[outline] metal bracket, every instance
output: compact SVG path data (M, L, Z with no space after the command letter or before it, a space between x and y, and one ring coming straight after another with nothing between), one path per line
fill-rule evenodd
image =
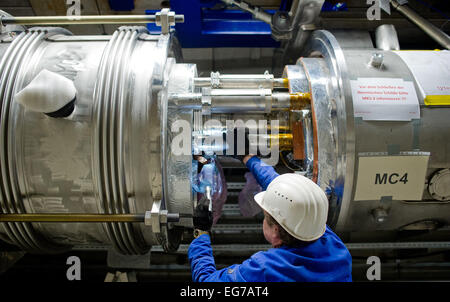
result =
M170 31L170 26L174 26L175 24L175 12L171 11L167 8L165 8L161 10L162 11L156 13L155 16L156 20L156 24L157 26L161 26L161 33L164 34L168 34Z
M201 100L202 104L202 115L211 115L211 88L207 87L203 87L202 90L202 96Z
M220 86L220 73L218 72L211 72L210 76L211 86L213 88L219 88Z
M263 100L265 100L265 113L270 113L272 110L272 93L270 89L268 89L260 88L260 95Z
M304 24L300 26L300 29L304 31L313 31L317 29L317 26L314 24Z
M379 69L381 69L383 66L384 57L383 53L379 52L375 52L377 53L373 53L371 57L369 63L368 61L368 66L371 67Z
M151 225L153 233L161 233L160 218L161 220L160 215L161 215L163 211L161 209L161 200L159 200L153 202L152 208L150 212L146 212L145 217L145 224L147 225ZM166 220L167 218L167 210L165 214Z
M267 69L264 73L266 84L265 88L266 87L271 86L271 89L273 89L274 75L270 73L269 72Z

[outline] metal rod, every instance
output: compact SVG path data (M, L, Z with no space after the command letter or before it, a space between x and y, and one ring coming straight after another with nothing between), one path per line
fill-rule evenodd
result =
M450 50L450 37L444 32L431 23L427 20L421 16L407 5L398 3L396 0L390 0L390 2L394 8L407 18L409 20L415 24L420 28L428 35L443 47Z
M105 222L145 222L145 214L105 214L83 213L48 213L30 214L0 214L0 223L3 222L62 222L66 223L71 222L77 223L90 222L100 223ZM182 218L192 218L192 214L167 213L167 222L178 222Z
M218 113L253 112L267 112L285 110L300 110L310 105L310 93L300 93L292 94L285 92L277 92L273 93L268 89L212 89L210 93L211 105L211 113ZM180 109L195 110L202 109L202 93L185 93L183 94L174 94L170 96L173 105Z
M204 77L194 78L194 85L197 87L230 88L242 88L249 89L264 88L268 89L279 88L288 88L288 79L282 78L274 78L273 75L220 75L217 79L219 84L215 87L213 87L214 78L212 81L211 77Z
M144 222L145 214L97 214L75 213L65 213L61 214L57 213L50 213L46 214L0 214L0 222Z
M241 0L237 1L233 0L221 0L225 3L229 5L234 5L245 11L246 11L252 14L255 18L265 22L266 23L271 24L272 22L272 15L266 12L261 8L256 6L254 6Z
M156 15L85 15L83 16L44 16L22 17L6 17L4 16L0 17L0 23L4 25L59 25L84 24L135 24L156 23ZM184 15L175 15L175 23L184 23Z

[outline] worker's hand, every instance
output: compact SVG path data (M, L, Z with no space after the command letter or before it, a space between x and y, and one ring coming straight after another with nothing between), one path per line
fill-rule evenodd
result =
M193 220L194 228L203 231L210 231L211 228L213 223L212 205L211 203L212 201L210 197L209 198L210 194L204 194L200 201L198 201L197 205L194 210Z
M208 207L205 207L201 205L198 205L194 212L193 221L193 223L195 228L203 231L208 231L211 229L213 221L213 216L211 211L209 211Z
M244 164L245 165L249 159L257 155L252 154L249 154L245 156L242 160L242 161Z

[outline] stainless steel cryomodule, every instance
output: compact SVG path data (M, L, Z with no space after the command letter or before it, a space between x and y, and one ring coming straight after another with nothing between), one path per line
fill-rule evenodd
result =
M450 133L449 128L450 118L450 51L386 51L374 49L357 49L341 48L335 38L327 31L315 31L312 36L302 57L295 66L286 66L285 73L289 79L291 92L310 90L313 110L313 128L318 130L314 134L317 179L322 188L329 188L336 196L330 199L331 208L328 223L335 225L338 232L366 232L365 240L378 236L375 231L406 230L433 230L448 226L450 219Z
M450 145L448 94L449 61L447 52L399 52L370 49L341 49L336 39L327 31L315 31L297 64L285 66L284 76L288 81L289 94L274 92L278 82L268 75L257 78L235 81L211 74L210 87L196 75L196 65L176 63L180 49L171 35L149 35L144 28L123 27L111 36L73 36L65 30L53 28L34 28L13 37L4 35L0 47L1 63L0 170L1 213L105 213L112 214L143 213L153 208L191 216L195 197L192 186L194 176L192 154L173 152L171 143L177 133L180 119L191 126L190 140L200 132L204 121L242 118L251 114L254 119L280 119L280 124L288 128L292 122L301 122L303 173L315 180L330 196L329 222L339 232L437 228L450 222L450 162L449 153ZM123 254L143 254L153 245L162 245L167 250L177 249L183 228L192 226L192 218L181 218L179 222L150 227L140 223L40 223L12 222L0 224L1 239L29 250L51 252L62 250L71 245L112 245ZM29 83L44 68L73 80L77 91L75 110L68 118L55 118L26 109L14 102L14 95ZM310 104L297 109L292 100L299 93L310 93ZM428 71L443 92L436 93L424 74ZM374 106L367 108L368 97L373 97ZM191 141L188 150L197 148ZM396 104L404 98L407 105Z
M163 120L167 115L164 96L167 90L168 74L179 50L169 35L151 36L145 28L127 27L113 33L112 37L91 36L77 37L62 29L50 28L33 29L17 34L10 43L2 43L1 80L1 204L3 213L143 213L151 209L154 203L163 200L163 175L167 167L164 156L164 146L161 142L165 131ZM140 254L148 250L151 245L161 244L170 249L172 244L176 245L181 236L175 227L169 230L165 227L158 233L141 223L70 223L57 224L47 223L1 223L0 230L4 239L25 249L52 252L62 248L66 245L111 244L119 251L126 254ZM69 118L63 119L52 118L40 113L27 110L15 103L13 96L44 68L64 76L73 81L77 90L75 111ZM192 211L191 199L187 198L182 202L162 205L165 209L179 213ZM178 223L190 226L190 221ZM179 189L190 190L190 186Z

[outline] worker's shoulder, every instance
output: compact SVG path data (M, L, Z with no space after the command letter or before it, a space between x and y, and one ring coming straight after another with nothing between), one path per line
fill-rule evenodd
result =
M280 257L284 257L281 255L284 251L282 249L278 248L270 248L270 249L262 251L260 251L252 255L249 260L253 261L253 265L257 265L263 268L265 267L268 261L273 261Z
M343 243L339 236L327 225L326 224L326 229L323 235L320 239L326 239L330 241L336 241L343 244Z

